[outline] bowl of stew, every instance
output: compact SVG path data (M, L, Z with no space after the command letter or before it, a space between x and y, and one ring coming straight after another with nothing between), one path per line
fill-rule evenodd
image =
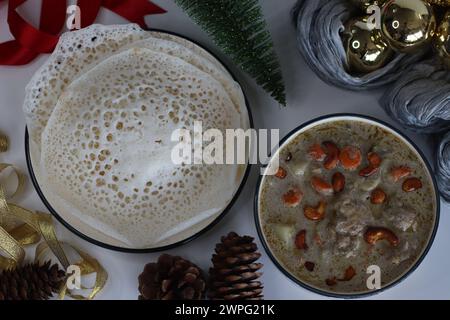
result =
M278 149L274 151L264 173L259 179L256 190L254 210L256 226L264 248L277 267L287 276L301 286L319 294L335 297L353 298L374 294L393 286L403 280L418 267L432 245L439 223L440 203L435 180L430 166L424 155L410 139L388 124L370 117L353 114L335 114L315 119L298 127L283 138Z

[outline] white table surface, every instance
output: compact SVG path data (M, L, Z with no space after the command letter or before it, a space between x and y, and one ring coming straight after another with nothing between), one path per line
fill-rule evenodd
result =
M290 16L290 11L297 0L262 0L261 2L272 34L282 67L287 88L288 107L282 109L248 77L238 70L232 67L248 95L255 122L257 128L279 128L281 137L303 122L318 116L339 112L350 112L370 115L386 121L398 127L384 112L377 102L380 92L355 93L331 87L320 80L306 65L296 49L295 33ZM450 205L442 203L440 226L432 248L418 269L404 281L395 287L370 298L372 299L450 299L450 255L448 249L450 241ZM44 54L26 66L14 67L0 67L0 131L10 136L11 148L8 153L0 155L0 162L13 163L27 173L24 150L24 132L25 124L22 108L25 86L32 75L47 58ZM57 223L57 230L60 238L77 245L98 259L105 267L109 274L109 281L98 299L137 299L137 278L146 263L154 261L159 254L126 254L103 249L81 239ZM210 231L190 243L169 251L167 253L181 255L192 260L206 270L210 267L210 254L221 235L232 231L257 237L253 216L253 198L258 172L257 168L253 168L251 175L240 197L226 217ZM197 26L170 0L154 0L168 11L166 15L146 17L150 26L180 33L199 41L212 50L219 53L205 33ZM270 299L328 299L303 289L285 277L275 266L267 256L263 253L264 273L262 280L265 286L265 298ZM16 201L27 208L45 211L45 207L39 199L30 182L24 195ZM21 11L24 17L35 23L38 21L40 1L29 1ZM434 145L430 138L405 132L409 136L415 140L431 160ZM105 24L126 23L124 19L103 8L96 22ZM6 26L6 5L4 1L0 5L0 41L6 40L9 36ZM229 66L233 66L228 59L219 54ZM259 248L263 249L258 239Z

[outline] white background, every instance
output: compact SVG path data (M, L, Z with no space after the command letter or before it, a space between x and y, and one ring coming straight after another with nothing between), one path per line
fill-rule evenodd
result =
M257 128L279 128L281 137L300 124L315 117L338 112L350 112L370 115L396 125L384 112L380 107L377 100L381 92L358 93L346 91L329 86L316 77L306 65L296 49L295 32L291 20L290 11L296 0L262 0L261 2L281 63L287 88L288 107L282 109L248 77L238 70L232 67L242 84L249 99L255 122ZM397 286L373 297L373 299L450 299L450 255L448 249L450 242L450 206L443 203L439 228L434 244L426 258L415 272ZM45 60L47 56L41 56L28 65L19 67L0 67L0 131L10 136L11 148L8 153L0 155L0 162L14 163L27 173L24 150L24 131L25 125L22 107L25 86L32 75ZM136 299L138 294L137 287L137 278L146 263L154 261L159 254L126 254L106 250L82 240L57 223L57 228L60 238L77 245L97 258L105 267L109 274L109 281L98 299ZM232 231L257 237L253 217L253 198L258 172L257 168L253 168L252 173L238 201L226 217L210 231L188 244L167 252L173 254L178 254L190 259L206 270L210 267L210 254L222 235ZM172 1L164 0L154 1L169 11L166 15L150 16L146 19L150 26L180 33L200 42L220 55L228 65L233 66L213 45L206 34L189 19ZM263 255L265 295L266 299L319 299L324 298L300 287L285 277L274 265L267 256ZM44 206L29 182L25 195L16 201L27 208L45 211ZM19 12L31 22L38 23L40 1L33 0L28 2ZM433 162L432 150L435 146L434 142L429 138L404 132L415 140ZM105 24L126 23L122 18L103 8L96 22ZM0 41L9 39L6 22L6 4L3 0L0 4Z

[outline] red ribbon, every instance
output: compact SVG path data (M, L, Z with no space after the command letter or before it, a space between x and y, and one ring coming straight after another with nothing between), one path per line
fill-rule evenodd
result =
M37 29L27 22L15 10L27 0L9 0L8 5L8 16L7 20L9 27L14 39L0 44L0 65L23 65L28 63L42 53L51 53L59 40L59 34L63 28L66 20L66 13L67 5L66 0L42 0L42 4L39 29ZM145 30L147 26L144 20L144 16L150 14L159 14L167 12L158 6L146 0L78 0L76 4L80 7L81 15L81 28L91 25L95 20L99 11L102 6L110 10L132 22L139 24Z

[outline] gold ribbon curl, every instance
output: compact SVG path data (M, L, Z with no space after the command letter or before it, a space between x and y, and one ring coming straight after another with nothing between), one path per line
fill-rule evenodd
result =
M4 254L0 256L0 270L14 268L21 265L25 258L25 253L24 246L37 244L35 256L35 262L39 261L43 258L44 254L50 250L56 257L61 265L66 269L71 265L63 248L64 243L59 242L56 235L52 218L49 214L31 211L9 202L8 200L18 195L23 191L26 181L25 177L15 166L8 164L0 163L0 173L7 168L11 168L17 177L18 183L15 191L8 197L0 184L0 251ZM71 245L65 244L77 253L80 258L80 260L72 265L80 267L81 276L86 276L92 274L96 274L95 283L91 288L82 287L82 289L91 291L87 296L72 293L67 286L66 280L59 293L60 300L67 296L76 299L94 299L97 294L102 290L106 283L108 276L106 271L97 260L86 253ZM8 148L8 138L0 134L0 152L6 152ZM40 242L42 237L44 242Z

